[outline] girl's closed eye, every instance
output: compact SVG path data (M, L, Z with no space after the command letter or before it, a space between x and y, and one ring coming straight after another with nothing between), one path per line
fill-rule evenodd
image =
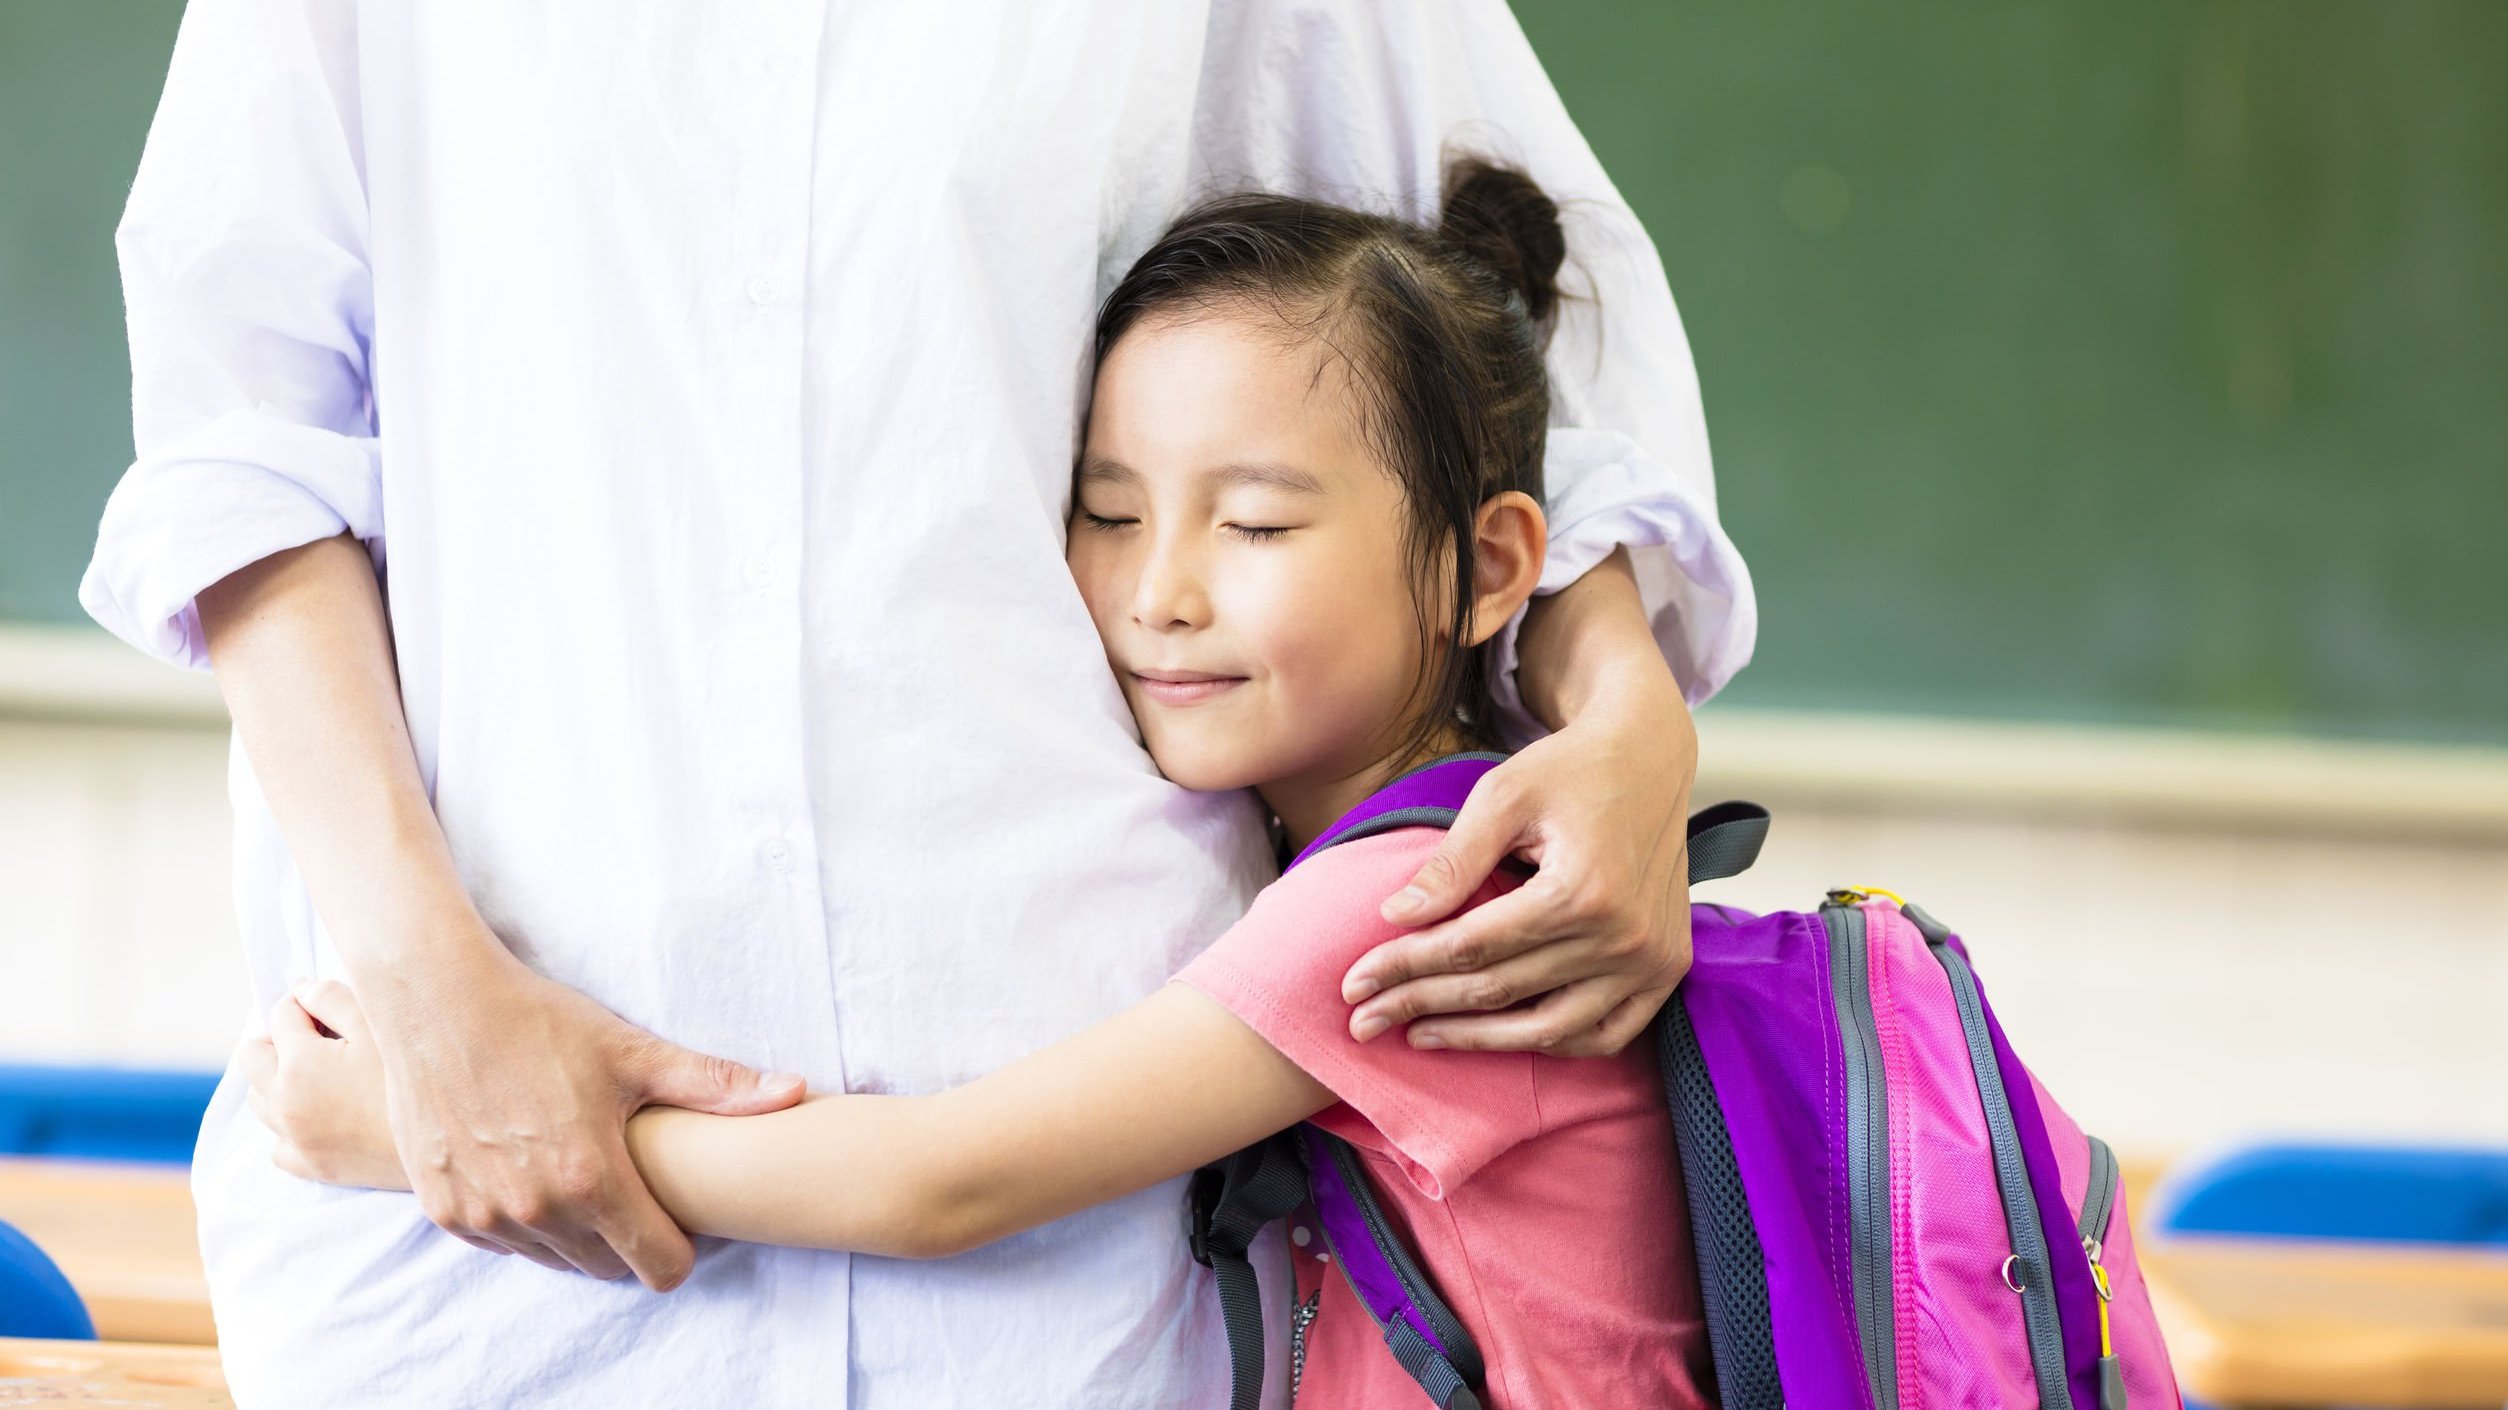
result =
M1083 507L1080 511L1080 517L1087 527L1098 530L1107 530L1134 525L1139 521L1134 518L1101 516Z
M1232 523L1224 526L1252 541L1269 541L1278 539L1290 533L1294 526L1261 526L1237 524Z

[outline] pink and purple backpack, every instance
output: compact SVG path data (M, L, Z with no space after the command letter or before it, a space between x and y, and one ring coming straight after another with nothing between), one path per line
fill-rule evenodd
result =
M2114 1154L2075 1125L2015 1056L1984 997L1961 939L1921 909L1874 889L1837 889L1814 912L1745 913L1713 904L1693 906L1694 965L1653 1029L1676 1138L1723 1410L2032 1406L2053 1410L2173 1410L2179 1394L2136 1261ZM1322 1131L1304 1125L1203 1170L1193 1183L1193 1254L1217 1272L1236 1374L1234 1406L1253 1410L1262 1380L1262 1312L1246 1250L1258 1228L1306 1203L1396 1359L1442 1410L1474 1410L1483 1403L1481 1354L1378 1206L1359 1162ZM1448 826L1470 790L1503 756L1451 755L1400 778L1352 810L1289 864L1335 844L1402 826ZM1756 804L1722 803L1689 821L1692 884L1736 874L1756 858L1769 818Z

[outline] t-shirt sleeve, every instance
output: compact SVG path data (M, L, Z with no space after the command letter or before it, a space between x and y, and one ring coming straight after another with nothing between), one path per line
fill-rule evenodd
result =
M1380 919L1380 903L1407 883L1443 837L1435 828L1407 828L1333 846L1309 859L1261 893L1246 915L1176 976L1226 1008L1360 1115L1385 1139L1389 1154L1423 1194L1441 1199L1492 1159L1540 1129L1531 1054L1414 1050L1398 1029L1361 1045L1348 1034L1351 1006L1340 997L1341 980L1358 957L1404 930ZM1475 906L1506 887L1495 878L1472 902Z

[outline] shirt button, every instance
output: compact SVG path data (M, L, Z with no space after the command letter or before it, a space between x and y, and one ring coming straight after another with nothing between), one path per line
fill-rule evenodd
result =
M746 287L747 295L753 304L762 305L770 303L775 297L776 287L772 278L761 275L750 280Z
M792 860L792 850L783 840L774 840L765 844L761 852L769 866L780 872L788 869Z

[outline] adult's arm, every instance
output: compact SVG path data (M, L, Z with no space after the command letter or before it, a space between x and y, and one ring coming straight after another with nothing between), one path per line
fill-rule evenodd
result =
M117 235L131 340L135 461L109 499L80 599L97 621L143 650L184 667L214 669L248 763L349 977L369 996L391 1083L391 1125L432 1218L477 1246L612 1278L631 1270L657 1289L684 1279L693 1253L636 1176L622 1143L625 1118L647 1100L741 1112L790 1104L799 1083L762 1090L747 1070L670 1047L521 966L471 907L433 814L404 719L381 588L385 494L367 369L374 323L362 168L355 7L341 0L196 0L184 14L164 92Z
M1686 707L1706 699L1749 659L1756 614L1747 570L1718 522L1706 435L1689 347L1654 245L1574 125L1503 0L1214 0L1194 149L1205 186L1289 189L1436 221L1444 161L1458 147L1518 162L1561 205L1569 246L1568 292L1548 354L1554 410L1544 473L1551 537L1541 593L1493 647L1505 732L1522 750L1478 789L1444 848L1385 913L1418 924L1451 913L1508 851L1536 859L1542 871L1504 906L1485 907L1360 958L1345 988L1355 1034L1409 1021L1413 1044L1584 1053L1614 1052L1637 1034L1687 966L1687 892L1680 848L1696 746Z

